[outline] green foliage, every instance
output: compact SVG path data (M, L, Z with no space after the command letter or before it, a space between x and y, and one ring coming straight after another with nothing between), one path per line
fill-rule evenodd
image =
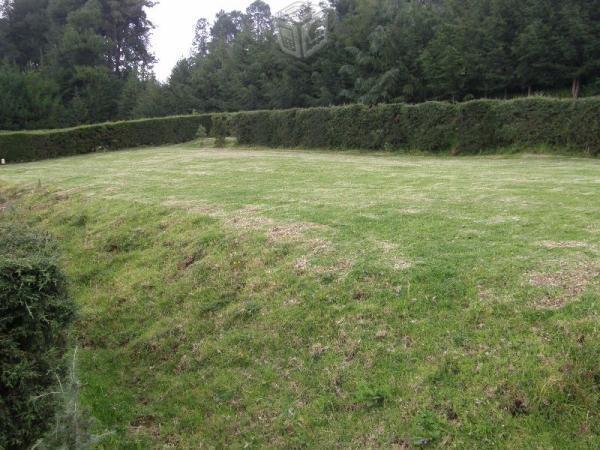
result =
M509 101L481 100L457 104L430 102L417 105L393 104L370 107L359 105L341 107L294 110L250 112L231 114L231 128L241 144L250 144L277 147L392 149L411 149L434 152L451 151L462 153L478 153L508 146L530 147L547 145L581 151L597 156L600 151L600 99L586 99L577 101L537 98Z
M216 138L215 145L218 147L222 147L225 143L225 139L229 136L230 130L230 119L228 115L224 114L216 114L212 115L212 119L211 136Z
M197 130L196 135L195 137L199 139L205 138L208 136L206 128L202 125L200 125Z
M205 112L317 107L353 103L375 104L407 102L416 103L432 100L464 101L482 98L515 98L540 93L554 95L563 89L573 96L592 94L600 66L600 0L575 0L562 4L552 0L463 0L412 1L408 0L336 0L328 3L335 21L328 37L328 45L311 58L300 60L284 55L279 48L271 12L264 2L256 1L245 11L219 12L212 28L204 18L198 21L192 56L175 67L164 94L173 100L162 100L172 114L186 114L193 109Z
M135 118L134 111L139 102L140 97L144 94L146 85L140 80L137 73L131 73L128 77L123 87L118 103L118 115L120 119L130 119ZM150 115L147 117L154 117L157 115Z
M98 124L68 129L33 132L13 132L0 134L0 157L9 162L22 162L95 152L101 150L115 150L140 146L187 142L194 138L200 125L210 130L210 117L201 115L194 116L176 117Z
M462 103L428 102L416 105L398 104L386 104L374 106L356 105L337 107L207 114L128 121L85 126L70 129L35 132L13 132L0 134L0 156L10 163L43 159L108 150L186 142L205 135L216 138L216 146L223 146L227 136L235 136L240 144L280 147L329 148L335 149L410 150L472 154L515 146L520 150L542 146L556 147L594 156L600 154L600 99L592 98L575 101L536 97L516 100L479 100Z
M149 33L152 27L146 16L146 9L153 5L149 0L129 0L124 2L109 0L6 0L1 2L0 13L0 123L0 129L11 130L56 127L113 120L121 117L130 118L135 105L131 104L132 88L128 79L134 76L143 88L150 77L147 72L154 59L148 49Z
M308 59L297 59L284 54L280 48L273 14L267 2L256 0L243 11L219 12L212 22L202 18L197 21L191 56L176 63L167 82L157 82L152 72L153 57L147 48L151 26L145 12L155 3L148 0L4 0L0 14L0 61L10 62L22 78L33 73L38 77L5 84L1 73L0 129L28 129L79 125L124 119L221 112L318 107L356 103L368 104L437 101L469 101L475 99L529 97L536 94L579 97L597 95L600 69L600 0L530 0L526 2L515 0L332 0L323 3L329 8L331 23L327 46Z
M0 228L0 324L0 393L0 448L20 449L27 448L44 432L54 412L56 398L50 391L63 371L63 355L65 347L65 332L74 317L74 304L66 294L64 278L57 264L54 245L48 236L22 230L23 226L7 225Z
M169 111L173 111L172 103L173 97L169 95L166 88L155 80L151 80L140 85L142 89L133 102L132 109L127 118L133 118L137 119L141 118L166 116Z
M44 128L57 125L60 121L63 111L59 95L59 88L56 83L48 79L41 73L37 71L31 71L21 72L15 65L8 65L0 63L0 130L8 130L22 128Z
M106 68L100 67L87 67L83 66L78 68L73 72L71 81L75 84L82 87L75 89L75 95L69 106L64 120L69 124L96 123L106 121L114 118L118 109L117 98L114 93L119 91L120 85L119 80L112 76Z

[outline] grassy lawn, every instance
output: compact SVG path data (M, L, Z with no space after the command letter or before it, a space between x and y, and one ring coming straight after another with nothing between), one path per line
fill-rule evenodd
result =
M187 145L90 155L0 168L2 220L22 220L51 231L64 248L64 265L81 312L74 334L78 344L82 399L98 422L98 431L113 430L104 448L419 448L598 448L600 425L600 160L534 156L450 158L350 152L282 151L237 148L218 149Z

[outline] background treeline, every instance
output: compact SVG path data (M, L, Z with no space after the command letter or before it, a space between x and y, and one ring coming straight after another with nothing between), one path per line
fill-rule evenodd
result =
M308 60L294 59L279 50L273 15L266 3L257 0L244 11L220 12L212 23L200 18L189 57L177 63L167 83L156 82L151 73L153 59L148 50L148 36L152 26L144 15L151 2L144 0L4 0L3 17L0 22L0 58L5 61L0 71L0 129L48 127L117 119L191 113L320 106L360 103L419 102L427 100L469 100L475 98L509 98L534 94L577 97L600 94L600 0L355 0L329 0L325 6L333 13L328 46Z
M176 66L167 85L162 87L165 101L174 104L179 114L195 109L202 111L227 111L336 105L348 103L420 102L428 100L466 100L485 97L503 98L538 93L553 95L592 95L600 93L600 0L336 0L328 3L335 19L328 46L309 60L298 60L281 53L276 41L273 19L267 5L258 0L244 12L219 13L211 28L204 19L198 22L192 56Z
M148 49L149 33L152 27L146 16L145 8L153 6L149 0L0 0L0 129L44 128L102 121L131 115L132 107L128 102L126 89L129 80L134 80L136 84L146 76L154 60Z

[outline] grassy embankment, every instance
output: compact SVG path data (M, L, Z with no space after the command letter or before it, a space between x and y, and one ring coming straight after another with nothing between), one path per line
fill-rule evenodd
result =
M597 160L530 156L453 158L376 154L232 149L217 150L190 145L91 155L0 168L2 220L25 220L49 230L61 241L71 291L81 308L74 335L80 347L79 374L83 383L82 398L104 430L116 431L105 443L107 448L300 447L381 447L409 448L424 445L464 448L594 448L600 439L600 164Z

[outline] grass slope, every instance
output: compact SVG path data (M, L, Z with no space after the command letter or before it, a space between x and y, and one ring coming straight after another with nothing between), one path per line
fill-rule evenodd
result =
M106 448L211 448L218 447L325 448L414 448L422 446L458 448L597 448L600 432L600 164L596 160L530 156L508 157L441 158L376 154L201 148L189 145L85 156L0 168L0 184L4 202L3 220L29 221L53 232L62 242L72 292L82 309L75 333L79 344L83 402L100 422L100 429L116 431L104 444Z

